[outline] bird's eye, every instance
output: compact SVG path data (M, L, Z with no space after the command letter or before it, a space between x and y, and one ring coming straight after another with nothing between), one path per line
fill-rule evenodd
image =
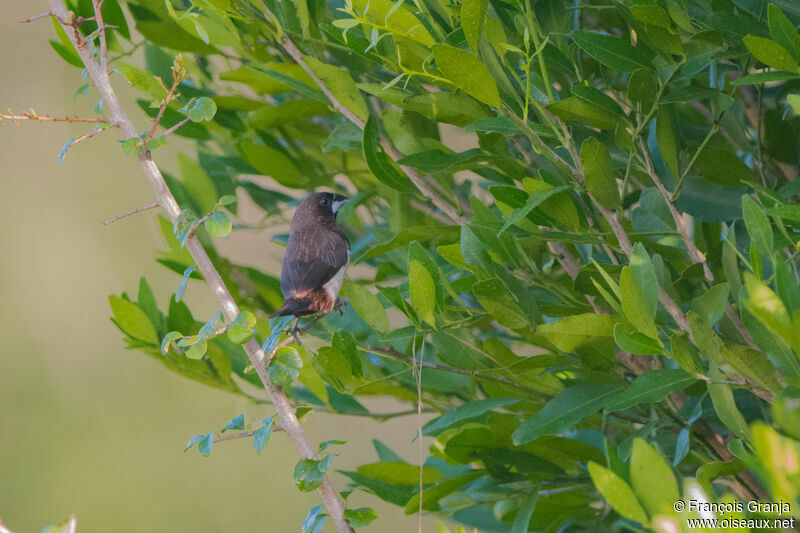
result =
M322 197L324 198L320 199L320 204L321 206L326 207L330 204L330 200L326 197Z

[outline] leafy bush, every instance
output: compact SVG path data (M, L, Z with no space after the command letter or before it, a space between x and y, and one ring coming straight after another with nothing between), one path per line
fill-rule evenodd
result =
M339 214L359 273L342 288L351 305L344 316L328 316L308 332L320 341L280 348L268 376L288 393L301 414L309 409L386 419L358 400L383 395L439 415L421 428L430 455L421 470L376 443L377 460L345 473L351 485L412 512L433 512L480 531L670 529L699 514L688 501L783 501L790 510L748 509L722 517L799 517L800 286L797 281L800 180L796 180L799 151L800 9L790 0L660 0L623 2L539 0L398 1L128 0L126 16L114 0L103 4L113 67L141 92L140 107L153 117L166 101L161 125L197 143L196 155L179 157L180 176L165 177L184 214L174 223L161 219L168 249L157 260L184 278L168 309L160 309L144 279L136 296L110 297L113 316L129 344L189 378L240 395L242 381L260 385L240 345L253 334L270 352L287 323L265 318L282 303L277 274L233 263L214 252L213 238L227 235L245 194L263 211L266 226L287 220L295 201L319 186L349 192L353 199ZM219 314L203 323L179 299L190 278L199 277L183 242L195 230L237 302L246 310L232 325ZM325 442L316 457L298 462L295 480L300 491L316 489L332 462ZM249 425L237 417L223 429L251 429L259 452L273 427L271 417ZM150 134L123 143L129 153L158 149L167 139ZM54 49L72 64L81 64L62 32ZM375 519L370 508L346 511L353 527ZM303 529L320 531L324 519L322 507L312 509ZM144 42L144 65L123 53ZM209 454L215 432L192 439ZM91 18L91 2L80 1L71 9ZM174 80L178 96L167 96Z

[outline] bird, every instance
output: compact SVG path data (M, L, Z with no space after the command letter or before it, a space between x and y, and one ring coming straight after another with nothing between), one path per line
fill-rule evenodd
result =
M289 236L281 270L281 289L284 299L283 305L269 317L296 316L295 331L300 317L317 314L320 318L337 308L341 312L344 301L338 297L350 258L350 243L337 224L336 216L341 206L350 199L346 196L329 192L318 192L307 197L299 205L291 220Z

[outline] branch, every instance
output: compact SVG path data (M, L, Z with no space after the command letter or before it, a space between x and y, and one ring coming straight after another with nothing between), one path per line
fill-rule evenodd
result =
M40 19L46 17L51 16L54 14L50 11L43 13L21 20L20 23L29 23ZM2 522L0 522L0 526L2 526ZM2 530L0 530L0 533L2 533Z
M315 453L283 390L270 381L265 364L265 354L256 341L252 339L243 346L278 414L283 428L291 438L300 455L304 458L313 458ZM67 32L112 116L112 121L119 126L125 138L137 137L136 129L124 110L112 85L107 71L101 68L86 46L79 45L78 37ZM227 320L232 322L239 315L239 309L232 296L202 245L195 236L189 236L185 245L220 305ZM158 202L171 221L177 220L181 210L150 154L145 150L138 156L138 162L154 191ZM344 503L326 475L318 490L331 518L340 533L354 533L344 515ZM62 0L49 0L52 12L61 19L67 20L68 12Z
M165 137L172 133L178 129L191 120L188 116L186 118L182 120L173 126L166 130L164 132L161 136L161 137Z
M250 431L228 435L215 438L212 442L214 443L236 439L252 437L257 431L257 430ZM272 427L272 432L280 432L284 431L280 424Z
M632 255L633 247L628 236L619 220L617 213L606 208L595 199L591 193L587 191L589 197L601 214L608 222L619 243L621 249L628 258ZM691 341L694 342L694 337L687 320L677 303L667 294L663 288L659 288L659 301L671 316L681 330L687 333ZM585 183L584 173L574 140L568 127L563 126L566 146L573 160L578 177L581 183Z
M26 112L16 115L9 109L7 114L0 113L0 124L6 120L21 121L28 120L42 122L60 122L83 123L97 123L101 124L108 123L114 124L113 120L105 117L53 117L49 115L40 116L32 109Z
M707 262L704 255L697 247L689 232L686 222L676 208L669 192L664 186L657 174L648 151L642 140L639 138L639 146L644 155L648 173L668 207L680 236L686 247L690 257L694 263L701 263L705 277L711 284L716 280ZM752 349L758 349L754 342L750 333L745 327L737 313L729 302L726 308L726 315L747 344Z
M702 265L705 278L710 282L714 282L714 277L707 263L704 255L700 251L691 237L686 222L670 199L671 195L669 191L665 188L655 170L648 150L641 139L638 140L639 147L643 154L645 159L648 174L665 201L674 220L678 231L686 247L690 257L694 263L701 263Z
M122 214L114 217L104 222L103 224L106 225L113 223L121 219L144 211L155 208L161 206L157 201L152 203L132 210Z
M344 106L339 101L303 59L303 55L288 35L284 34L281 44L287 52L307 73L331 102L333 108L362 130L365 126L365 122ZM433 204L450 218L454 222L459 225L467 225L467 219L458 213L457 209L434 190L432 186L412 167L399 165L423 196L431 200ZM381 136L380 143L385 152L395 163L404 157L389 140Z

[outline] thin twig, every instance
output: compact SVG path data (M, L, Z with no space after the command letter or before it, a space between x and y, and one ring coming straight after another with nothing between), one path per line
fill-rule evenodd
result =
M590 198L603 217L606 219L618 241L620 247L628 258L632 255L633 247L629 238L618 218L617 213L606 208L595 199L592 194L588 193ZM659 288L659 301L676 323L678 327L689 335L690 340L694 343L694 337L687 320L677 303L669 296L663 288ZM574 140L568 127L564 126L565 144L574 162L580 183L585 183L584 173Z
M81 136L73 139L68 142L62 150L60 157L60 162L66 154L66 153L70 148L76 144L91 138L100 133L115 126L111 123L103 127L97 126L91 132Z
M60 122L83 123L112 123L111 119L103 117L53 117L49 115L40 116L32 109L26 112L19 114L15 114L9 109L7 114L0 113L0 123L6 120L19 121L26 121L24 120L43 122Z
M312 459L315 453L284 391L270 380L265 364L266 356L256 340L251 339L243 347L260 380L264 386L286 432L291 438L299 454L304 458ZM108 73L101 68L85 44L81 44L80 36L67 32L112 117L114 123L118 124L125 138L137 137L137 131L124 109L111 83ZM194 236L188 236L185 245L206 282L219 302L227 321L234 321L240 312L238 306L200 241ZM138 155L138 162L154 191L157 199L170 221L174 221L181 215L181 209L168 187L161 172L148 151L144 150ZM326 474L318 491L339 533L354 533L344 516L344 502ZM51 11L62 21L69 15L63 0L49 0Z
M160 122L162 119L166 109L175 96L175 92L181 81L181 78L176 70L173 68L174 81L159 109L159 111L150 130L147 135L143 140L144 145L153 138Z
M108 225L117 221L121 219L144 211L155 208L160 206L158 201L152 203L132 210L122 214L116 216L108 220L103 223L104 225Z
M214 443L244 438L252 437L258 430L244 432L222 436L215 438L212 442ZM272 432L284 432L283 428L279 425L272 426Z
M694 241L690 236L688 227L685 220L678 211L671 199L671 195L661 181L656 172L648 150L643 141L639 139L638 143L645 159L648 174L665 201L676 225L677 230L681 237L693 262L698 263L702 265L705 278L710 282L714 282L714 277L707 263L704 255L697 247Z
M54 14L50 11L43 13L21 20L20 23L29 23L52 15Z
M107 50L106 27L103 22L102 13L102 1L98 2L98 0L92 0L94 8L96 22L100 33L99 39L100 43L100 68L105 72L107 72L108 58Z
M667 205L675 223L679 234L685 245L690 257L694 263L700 263L703 268L705 278L712 284L715 280L714 275L706 261L704 254L698 249L690 234L685 220L678 211L670 194L657 175L648 150L641 139L639 139L639 146L644 156L648 173ZM729 302L726 308L726 315L751 349L758 349L751 336L738 315Z
M165 137L172 133L191 120L188 116L186 118L182 120L162 133L161 137Z

